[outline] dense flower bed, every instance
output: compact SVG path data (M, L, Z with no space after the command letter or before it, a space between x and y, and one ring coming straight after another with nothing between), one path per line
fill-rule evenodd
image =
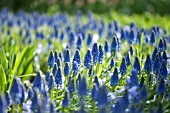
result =
M129 24L131 25L120 26L117 21L107 21L102 18L98 19L90 12L85 16L79 13L72 18L66 14L56 14L52 16L36 13L28 14L21 11L15 14L12 13L7 10L2 10L0 13L0 20L2 40L5 44L7 39L11 44L10 47L15 47L13 43L17 43L22 47L29 45L35 46L34 52L25 53L29 56L33 56L33 58L27 57L18 62L25 62L29 59L34 59L32 71L38 70L36 76L24 78L27 75L21 75L29 71L22 71L28 68L30 65L24 65L14 64L13 70L9 71L10 66L5 67L4 60L10 61L11 52L2 54L0 55L5 59L1 60L0 71L3 72L1 76L1 82L0 108L0 112L4 113L8 111L13 112L32 112L43 113L48 112L52 113L59 112L98 113L96 112L104 113L117 112L122 113L126 112L129 113L156 112L160 113L165 112L170 112L170 75L169 47L170 39L166 30L159 26L154 26L149 29L140 28L134 23ZM13 62L9 62L13 67ZM45 65L41 64L41 62L45 62ZM7 74L11 72L11 76ZM16 65L18 68L14 69Z

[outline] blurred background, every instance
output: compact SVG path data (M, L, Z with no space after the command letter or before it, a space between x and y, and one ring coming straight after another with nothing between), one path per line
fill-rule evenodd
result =
M16 11L20 10L31 11L48 12L53 12L59 11L63 12L74 13L80 10L83 12L87 12L85 11L90 10L93 12L98 13L109 13L109 12L114 10L115 11L124 13L129 14L139 14L147 12L163 15L168 14L170 14L170 0L0 0L0 7L2 8L6 7L15 12Z

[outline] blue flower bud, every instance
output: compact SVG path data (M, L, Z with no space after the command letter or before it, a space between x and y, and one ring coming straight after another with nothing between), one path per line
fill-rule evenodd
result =
M88 34L87 43L86 41L87 46L91 45L92 41L93 41L93 37L92 34Z
M66 90L64 96L62 103L62 107L68 107L70 104L69 94Z
M134 54L133 49L131 45L130 47L130 50L129 50L132 57Z
M76 52L73 59L73 62L76 61L78 65L79 68L81 65L81 58L79 50L76 50Z
M58 51L56 49L54 53L55 63L57 63L58 55Z
M126 55L126 64L128 67L131 63L129 53L129 51Z
M68 62L66 62L64 68L64 76L68 76L70 73L70 67Z
M162 96L166 94L166 89L165 82L163 78L161 78L160 82L159 82L157 91L157 95L162 95Z
M99 88L100 86L100 84L98 80L98 76L95 76L93 83L96 84Z
M114 59L112 56L110 63L110 66L113 67L114 67L115 64Z
M109 50L108 41L106 39L105 43L104 48L105 53L109 52Z
M154 62L156 57L156 55L158 52L157 48L155 46L155 48L152 54L152 62Z
M87 85L85 77L82 77L79 83L78 92L79 95L81 96L85 96L87 93Z
M156 56L155 60L153 62L153 72L154 74L158 74L158 73L160 69L161 65L160 56L161 58L160 54L157 53Z
M126 61L124 57L123 57L120 67L120 73L123 75L127 74L126 73L127 68L126 63Z
M28 98L31 99L34 95L34 93L31 87L29 87L28 92Z
M118 71L117 67L115 67L113 74L111 77L110 82L110 86L117 86L119 82Z
M33 97L31 98L31 102L30 109L33 111L40 111L41 102L39 98L38 99L39 93L38 91L40 90L34 89L35 91Z
M136 70L132 70L130 78L131 84L131 86L138 86L139 84L138 80L138 76L136 75L138 75Z
M53 75L51 73L49 77L48 86L49 90L53 89L55 86L55 80Z
M67 63L65 62L70 62L70 53L69 49L67 49L65 54L64 57L64 62Z
M97 43L94 43L92 50L93 60L93 61L95 65L98 61L99 57L99 51Z
M62 62L63 58L62 53L60 51L59 56L59 57ZM58 60L57 63L58 64ZM58 67L59 67L60 66L58 66Z
M159 42L158 47L159 52L163 52L164 50L164 43L162 37Z
M0 96L0 113L6 113L7 111L7 104L5 98L1 93Z
M62 67L61 58L59 56L57 60L57 65L58 67Z
M62 83L62 72L61 67L59 67L56 74L55 79L55 81L57 85L61 85Z
M111 48L111 52L116 52L118 48L118 45L117 38L118 37L114 36L112 41Z
M56 113L55 106L54 102L50 102L50 108L49 106L50 110L49 109L50 113Z
M154 30L152 30L151 33L150 39L150 43L151 45L155 45L156 41L156 38Z
M20 86L20 84L21 82L19 78L15 76L13 82L10 92L10 95L13 103L17 104L21 104L20 103L22 96L22 90Z
M48 58L47 66L50 66L52 68L54 66L55 60L54 55L52 50L50 53L50 56Z
M78 69L79 69L78 65L76 61L74 61L72 65L72 69L74 74L77 75L78 73Z
M55 76L57 72L57 64L55 63L53 68L52 71L53 76Z
M107 94L106 86L101 86L98 91L97 94L97 99L96 97L97 103L97 105L100 106L104 106L104 107L108 105Z
M49 81L50 71L48 70L46 74L46 78L45 76L46 81ZM54 67L55 67L55 66L54 65Z
M11 97L8 91L6 91L5 97L7 104L8 107L11 106L12 102Z
M150 73L152 70L152 64L151 59L149 54L148 54L145 62L144 69L147 73Z
M96 98L98 90L98 87L94 82L93 87L91 91L91 96L92 100L96 100Z
M140 95L140 96L142 100L146 100L147 96L147 89L145 84L143 84L141 88Z
M77 48L81 48L82 46L82 40L83 42L82 37L83 36L79 34L78 36L77 43Z
M45 92L45 81L41 74L40 70L38 73L37 71L37 74L35 78L34 79L32 88L35 89L37 88L37 90L38 88L40 92L43 93Z
M163 59L167 65L167 60L168 60L166 51L163 51L162 57L162 61Z
M103 46L101 45L99 45L99 60L100 64L102 64L104 57L104 53Z
M68 88L67 88L70 94L74 92L75 92L74 81L73 77L72 79L71 77L68 84Z
M85 56L84 61L84 66L89 69L92 67L92 58L93 60L92 54L90 50L88 50Z
M166 79L168 75L168 71L166 66L166 62L163 60L159 71L158 74L158 80L160 80L162 78Z

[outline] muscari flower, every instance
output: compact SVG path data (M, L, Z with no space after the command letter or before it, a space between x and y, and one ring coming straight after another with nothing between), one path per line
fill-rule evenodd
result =
M85 56L84 61L84 66L89 69L92 67L92 61L93 57L92 54L90 50L88 50Z
M40 70L38 73L37 71L37 74L35 78L34 79L32 88L35 89L37 88L37 90L38 88L40 92L43 93L45 92L45 81L41 74Z
M79 34L78 36L77 43L77 49L78 47L79 51L82 46L82 35Z
M129 53L129 51L126 55L126 64L128 67L131 63Z
M62 83L62 72L61 67L59 67L56 74L55 78L55 82L57 85L61 85Z
M104 53L103 46L101 45L99 45L99 60L100 64L102 64L104 57Z
M101 86L98 91L97 94L96 101L97 99L97 105L100 106L107 106L108 104L107 93L106 86Z
M98 61L99 57L99 49L97 43L94 43L92 50L93 60L93 61L95 65Z
M56 109L55 104L52 100L52 102L50 102L49 113L56 113L55 107Z
M167 60L168 60L166 51L163 51L162 57L162 61L163 59L167 65Z
M58 67L62 67L61 64L62 66L61 59L59 56L57 60L57 65Z
M26 97L26 90L23 84L21 82L20 88L21 86L22 93L21 102L19 103L23 103L25 101Z
M34 95L34 93L31 87L29 87L28 92L28 98L31 99Z
M140 97L142 100L146 100L147 96L147 89L145 84L143 84L141 88L140 95Z
M93 39L91 38L93 37L92 34L88 34L87 42L86 43L88 47L92 42Z
M70 69L69 62L66 62L64 68L64 76L68 76L70 72Z
M115 64L114 59L112 56L110 63L110 66L113 67L114 67Z
M144 69L147 73L150 73L152 70L152 63L150 57L150 55L148 54L145 62Z
M53 68L52 71L53 76L55 76L57 72L57 64L55 63Z
M122 109L124 109L125 110L129 105L130 104L129 100L128 91L126 89L125 92L123 95L120 100L120 105L121 103Z
M133 50L133 49L131 45L129 50L132 57L134 53Z
M58 51L56 49L54 53L55 63L57 63L58 55Z
M7 90L5 96L6 102L8 107L11 106L12 102L11 97L8 91Z
M32 98L31 97L31 102L30 109L33 111L38 111L36 112L40 111L41 102L39 98L38 99L39 94L39 90L38 89L34 89L34 94Z
M62 53L60 51L59 56L59 57L62 62L63 58ZM57 63L58 64L58 60ZM58 66L58 67L59 67L60 66Z
M72 69L75 75L79 74L78 73L78 69L79 69L78 65L76 61L74 61L72 65Z
M160 80L162 78L166 79L168 75L168 71L166 66L166 62L163 60L159 71L158 74L158 79Z
M50 71L48 70L45 77L46 81L49 81Z
M157 52L158 54L158 49L155 47L153 52L152 55L152 61L153 63L156 57Z
M160 54L157 53L156 56L155 60L153 62L153 72L154 74L158 74L159 71L161 66L160 57L161 57Z
M113 75L111 77L110 82L110 86L117 86L119 81L118 72L118 70L116 66L113 73Z
M64 57L64 62L67 63L65 62L70 62L70 53L69 49L67 49L65 54Z
M98 90L98 87L94 82L93 87L91 91L91 96L92 100L96 100L96 98Z
M67 88L70 94L74 92L75 92L74 81L74 79L72 77L69 81Z
M95 83L99 88L100 86L100 82L99 84L98 76L95 76L93 83Z
M68 107L70 104L69 94L68 91L65 91L64 97L62 101L62 107Z
M166 89L165 82L163 78L161 78L160 82L159 82L157 91L157 95L165 95L166 91Z
M118 45L117 38L118 37L114 36L112 41L111 48L111 52L116 52L117 48L118 50Z
M49 90L53 89L55 86L55 80L53 75L51 73L49 77L48 86Z
M127 74L126 73L127 68L126 63L126 61L124 57L123 57L120 67L120 73L123 75Z
M130 79L131 83L131 86L138 86L139 84L138 79L138 75L137 71L133 69L131 73Z
M6 113L7 111L7 103L5 98L0 92L0 113Z
M15 76L13 82L10 92L10 95L13 103L17 104L21 104L20 103L22 96L22 90L20 86L21 84L20 85L21 82L19 78Z
M164 46L164 50L168 49L167 48L166 40L163 36L162 40L163 39Z
M151 45L155 45L156 41L156 38L154 30L152 30L151 33L150 39L150 43Z
M78 65L79 68L81 65L81 58L79 50L76 50L76 52L73 59L73 62L76 61Z
M48 58L47 66L50 66L52 68L54 66L55 60L54 55L52 50L50 53L50 56Z
M79 81L78 94L81 96L85 96L87 93L87 85L85 77L82 77L80 81Z
M159 52L163 52L164 50L164 45L162 37L159 42L158 47Z
M104 49L105 53L109 52L109 48L108 43L109 42L105 41Z

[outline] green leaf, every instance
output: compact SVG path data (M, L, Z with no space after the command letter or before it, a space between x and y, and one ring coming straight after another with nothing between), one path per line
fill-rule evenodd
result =
M0 65L0 86L1 92L3 92L4 93L6 89L6 77L4 71L4 70L1 64Z
M7 60L5 52L3 46L0 50L0 54L1 58L0 56L2 66L3 66L6 71L8 67L8 60Z

